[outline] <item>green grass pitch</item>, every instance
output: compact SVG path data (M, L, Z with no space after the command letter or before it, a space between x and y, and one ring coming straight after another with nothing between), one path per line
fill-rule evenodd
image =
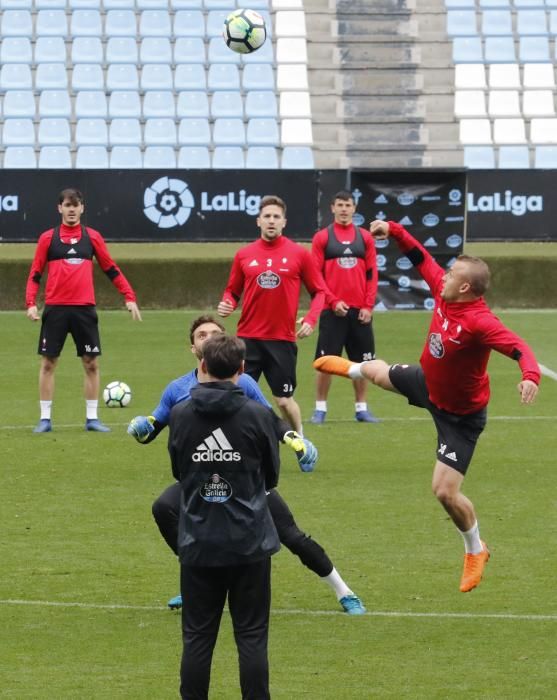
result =
M460 537L430 492L435 436L428 416L396 396L370 388L369 404L384 421L378 425L355 424L350 383L335 378L331 391L327 424L313 427L307 421L313 406L313 338L300 342L298 399L306 419L306 432L321 451L316 472L302 475L289 448L282 448L283 465L279 488L302 527L324 546L341 574L363 600L369 612L361 618L343 615L331 591L285 549L274 558L270 654L271 684L273 700L402 700L553 700L557 694L556 511L557 382L545 376L537 403L530 407L520 406L515 388L520 376L513 362L494 353L490 365L493 393L487 429L481 438L464 489L476 504L482 533L493 553L481 586L465 596L458 591L463 549ZM31 434L38 417L36 344L39 328L19 312L1 313L0 446L1 481L0 594L0 698L19 700L164 700L177 697L181 646L179 614L166 610L166 601L178 592L178 566L157 531L150 513L151 502L171 480L164 433L154 444L139 447L124 431L129 418L152 410L167 382L193 367L186 331L194 312L145 312L143 324L133 324L124 312L100 312L104 354L101 361L102 385L119 378L130 384L134 396L128 409L101 409L101 418L114 429L107 435L85 433L81 367L69 339L58 368L52 435ZM375 317L378 356L390 361L415 362L420 355L429 317L421 313L389 313ZM543 365L557 372L556 312L500 313L505 322L530 341ZM236 655L228 615L224 616L213 664L211 698L226 700L240 697Z

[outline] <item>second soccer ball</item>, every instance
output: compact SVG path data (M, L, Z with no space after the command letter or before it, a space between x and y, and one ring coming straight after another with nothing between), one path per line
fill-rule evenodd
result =
M267 35L265 22L262 16L256 11L248 9L238 9L228 15L224 22L223 33L223 37L228 47L235 52L244 54L253 52L258 49L264 44Z
M103 392L103 400L108 407L125 407L131 402L131 389L126 383L119 381L113 381L106 386Z

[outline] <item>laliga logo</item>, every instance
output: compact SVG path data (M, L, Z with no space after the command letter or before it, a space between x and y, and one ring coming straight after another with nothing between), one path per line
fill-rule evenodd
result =
M353 219L352 220L354 225L357 226L363 226L365 222L365 218L362 214L358 213L357 213L353 215Z
M5 211L18 211L18 195L2 195L0 198L0 212Z
M184 224L190 216L191 210L194 205L194 199L185 182L174 178L162 177L144 191L144 213L146 217L160 228L170 228Z
M505 212L510 213L515 216L521 216L528 212L543 212L543 196L539 195L526 196L524 195L513 195L512 191L506 190L504 193L496 192L491 195L484 195L479 197L476 202L474 193L469 193L467 198L468 210L472 212Z

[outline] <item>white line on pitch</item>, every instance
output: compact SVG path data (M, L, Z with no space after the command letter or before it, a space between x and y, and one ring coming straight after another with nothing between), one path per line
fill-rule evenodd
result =
M557 621L557 614L521 614L499 613L467 613L433 612L389 611L368 611L366 615L374 617L416 618L463 619L493 619L510 620ZM164 610L165 606L144 606L120 604L100 604L72 602L29 600L6 599L0 601L0 605L11 605L74 608L84 609L115 610L158 611ZM271 613L277 615L297 615L318 616L343 615L339 610L313 610L272 608Z
M541 364L539 366L542 374L556 381L557 381L557 372L556 372Z

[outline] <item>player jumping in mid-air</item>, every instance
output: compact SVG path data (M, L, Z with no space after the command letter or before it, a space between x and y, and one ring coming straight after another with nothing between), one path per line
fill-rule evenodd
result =
M464 567L460 585L461 592L470 591L479 584L490 553L480 534L473 504L461 491L461 485L472 457L477 440L486 423L486 410L490 393L487 366L491 350L495 350L517 361L523 374L518 389L522 403L530 404L537 396L540 373L534 354L526 342L503 325L485 303L483 296L489 285L489 268L482 259L460 255L449 271L443 270L420 243L413 238L402 226L394 222L373 221L370 232L378 239L392 237L400 249L416 267L431 289L435 305L426 343L418 365L390 365L379 359L356 364L337 356L325 356L314 361L314 367L320 371L353 379L363 377L381 388L404 395L410 404L429 410L437 430L437 451L432 484L433 492L462 534L465 547Z
M321 546L299 529L288 506L274 488L268 495L268 504L282 544L299 557L303 564L313 571L332 587L344 611L351 615L359 615L366 612L358 596L346 585ZM210 316L201 316L193 321L190 331L191 349L198 361L197 368L170 383L163 392L160 403L150 417L138 416L130 422L127 432L142 444L150 443L168 424L172 407L181 402L189 399L191 389L197 385L201 364L203 343L210 337L224 332L224 327ZM181 487L179 482L175 482L162 493L153 504L152 512L161 534L173 552L177 555L178 529ZM301 471L312 471L317 460L317 450L309 440L302 438L274 413L277 438L295 449ZM245 373L239 376L238 384L247 396L272 410L256 382ZM182 603L181 596L177 596L168 602L170 608L180 608Z

